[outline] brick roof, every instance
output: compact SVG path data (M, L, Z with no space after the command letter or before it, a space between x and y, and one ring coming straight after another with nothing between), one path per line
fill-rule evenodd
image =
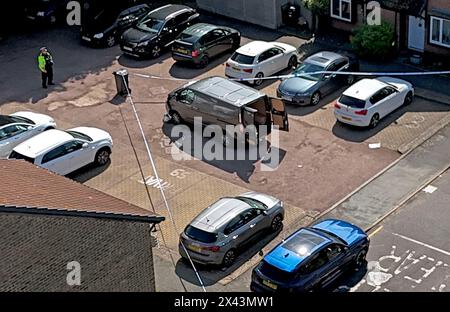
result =
M54 173L22 160L0 160L0 183L1 187L0 196L0 211L46 214L57 214L92 217L109 218L155 223L162 222L164 218L142 208L136 206Z

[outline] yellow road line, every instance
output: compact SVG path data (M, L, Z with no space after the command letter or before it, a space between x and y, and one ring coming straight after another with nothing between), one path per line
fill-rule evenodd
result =
M383 227L384 226L381 226L379 227L371 233L369 235L370 238L379 232Z

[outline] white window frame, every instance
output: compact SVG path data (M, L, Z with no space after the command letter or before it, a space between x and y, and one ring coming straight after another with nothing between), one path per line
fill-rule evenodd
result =
M333 12L333 0L330 0L330 14L333 18L349 22L353 21L352 20L352 0L338 0L339 2L339 15L335 15ZM350 8L350 17L349 19L342 17L342 11L343 3L348 3Z
M450 20L448 19L432 16L431 15L430 22L430 43L431 43L445 47L450 48L450 45L448 44L443 43L443 33L444 21L448 21L450 24ZM434 20L438 20L439 22L439 41L433 40L433 24Z

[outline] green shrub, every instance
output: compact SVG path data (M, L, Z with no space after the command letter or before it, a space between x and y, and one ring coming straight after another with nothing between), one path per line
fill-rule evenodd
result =
M312 11L313 14L320 15L324 15L328 14L330 1L328 0L303 0L305 7Z
M394 38L394 30L392 26L386 22L380 25L364 25L355 30L354 34L351 39L351 42L353 47L360 57L363 57L371 59L385 59L392 55L393 49L395 45Z

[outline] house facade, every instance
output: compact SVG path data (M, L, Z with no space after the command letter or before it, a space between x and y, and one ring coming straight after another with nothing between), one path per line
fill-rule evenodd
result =
M0 241L1 251L0 278L0 292L65 292L78 291L101 292L155 292L155 284L152 248L155 242L151 232L155 225L165 219L148 211L58 175L21 160L0 160L0 184L4 186L0 194Z

